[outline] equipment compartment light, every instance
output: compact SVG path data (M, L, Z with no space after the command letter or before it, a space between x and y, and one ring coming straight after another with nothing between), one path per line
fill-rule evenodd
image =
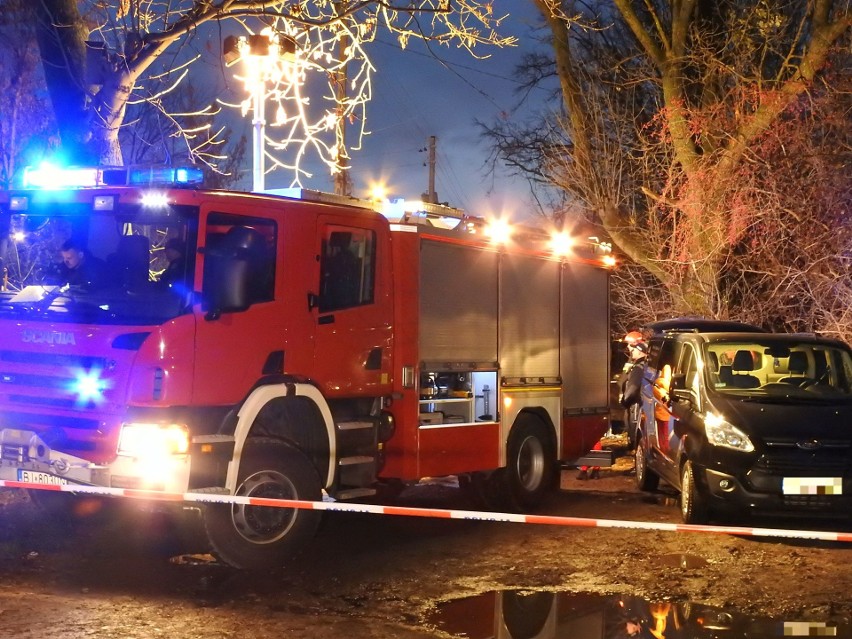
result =
M189 435L187 426L180 424L136 423L124 423L121 428L117 454L130 457L147 459L167 457L174 455L184 455L188 453L189 447Z

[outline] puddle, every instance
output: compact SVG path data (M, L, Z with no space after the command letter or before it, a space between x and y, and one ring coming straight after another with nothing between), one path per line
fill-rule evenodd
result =
M695 603L655 602L632 596L606 595L579 593L507 590L489 592L477 596L450 601L440 605L426 621L447 633L471 639L641 639L726 639L765 639L777 637L836 637L842 639L852 639L852 627L848 623L810 621L806 619L776 619L747 616L731 609L722 609Z

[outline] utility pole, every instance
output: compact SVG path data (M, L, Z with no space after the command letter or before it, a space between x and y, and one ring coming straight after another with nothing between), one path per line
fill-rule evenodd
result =
M436 136L430 136L428 142L428 191L422 195L423 202L437 204L438 198L435 188L436 154Z
M348 44L348 38L340 22L341 36L338 45L338 59L340 63L340 67L335 75L337 110L338 117L336 127L337 160L338 170L334 175L334 191L335 195L351 196L351 182L348 151L346 144L346 120L347 78L346 51ZM340 0L334 4L337 16L342 16L346 9L346 0Z

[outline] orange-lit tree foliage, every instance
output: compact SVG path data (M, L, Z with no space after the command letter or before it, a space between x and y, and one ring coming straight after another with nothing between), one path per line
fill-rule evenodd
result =
M555 126L540 137L542 153L522 167L563 191L563 209L597 222L625 257L625 268L617 275L616 293L624 325L677 314L743 318L778 328L819 329L852 338L848 260L850 256L849 45L852 22L848 0L740 0L698 1L694 0L597 3L595 15L577 3L533 0L549 29L562 109Z

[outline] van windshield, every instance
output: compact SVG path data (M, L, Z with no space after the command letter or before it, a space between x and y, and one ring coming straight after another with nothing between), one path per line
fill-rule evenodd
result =
M852 356L848 348L835 342L803 339L792 336L763 336L755 335L755 339L719 340L706 344L704 348L705 370L709 387L722 394L759 398L846 399L852 398Z

